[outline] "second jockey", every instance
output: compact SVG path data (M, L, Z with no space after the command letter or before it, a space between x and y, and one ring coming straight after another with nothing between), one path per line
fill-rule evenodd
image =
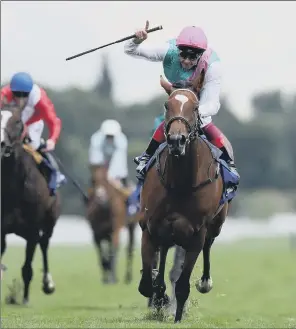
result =
M232 147L222 132L216 127L212 121L212 116L216 114L220 108L220 94L222 73L221 72L221 63L219 58L215 51L208 47L207 37L202 29L194 26L190 26L183 28L178 37L158 46L154 45L146 45L141 43L148 38L147 30L149 26L148 20L145 28L136 32L136 38L126 42L124 48L125 53L136 58L142 58L154 62L162 62L164 73L170 83L175 83L186 80L190 80L198 76L203 68L205 71L205 80L200 95L199 111L200 117L202 123L201 127L208 140L222 151L224 160L228 163L230 169L238 175L234 162ZM138 165L137 171L140 175L139 179L144 179L145 175L144 168L161 143L165 142L164 129L164 119L158 126L155 131L146 150L141 157L135 159Z
M100 129L91 136L89 150L89 163L90 167L103 166L107 166L108 170L108 179L120 180L121 184L125 187L127 186L128 169L127 158L128 147L128 143L126 135L122 131L121 126L118 121L109 119L102 122ZM93 178L92 180L92 186L94 183Z
M28 134L31 140L30 144L33 149L38 151L50 162L51 166L57 170L57 188L66 181L65 176L60 173L58 165L52 155L47 151L53 151L60 135L61 129L61 121L56 114L55 108L44 89L35 84L30 74L24 72L20 72L13 75L9 85L4 86L1 90L1 104L14 104L20 107L22 111L22 120L28 129ZM46 142L45 149L39 150L41 143L41 138L44 127L44 122L48 127L50 136Z

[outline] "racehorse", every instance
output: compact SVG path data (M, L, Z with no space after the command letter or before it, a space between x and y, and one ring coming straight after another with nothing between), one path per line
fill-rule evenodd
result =
M219 235L223 224L226 218L229 204L228 200L221 204L221 197L224 191L224 185L218 160L221 152L217 149L204 138L201 131L198 108L200 91L204 80L205 72L203 70L201 75L191 82L185 83L181 86L172 86L161 78L161 85L169 96L165 106L165 142L157 151L153 161L148 164L148 171L141 192L141 212L142 216L139 222L142 230L142 243L141 247L142 263L142 275L139 285L139 292L144 296L150 298L154 293L159 301L167 301L168 297L165 293L166 287L164 279L165 266L168 249L175 245L183 247L186 252L182 272L175 286L175 294L177 301L177 307L175 315L175 322L181 321L184 307L190 292L190 277L201 249L203 252L203 274L196 286L199 291L204 293L210 291L212 287L212 280L210 274L210 250L215 238ZM155 280L152 279L152 265L158 247L160 251L159 272Z
M107 175L108 171L106 166L101 165L92 167L92 178L94 181L94 187L89 194L89 198L86 202L86 217L90 224L93 234L93 239L97 249L103 273L103 283L117 283L116 266L116 258L119 246L119 236L122 227L126 226L128 230L127 263L125 278L125 283L130 283L132 279L132 271L134 240L134 232L136 223L131 216L127 218L126 211L126 206L125 201L130 192L123 188L114 181L109 179Z
M32 263L37 244L39 244L41 248L43 260L43 290L45 294L52 294L55 290L55 286L51 275L49 271L48 260L48 254L49 242L54 230L55 225L60 214L60 197L58 192L51 197L47 180L50 179L51 173L42 161L42 156L23 143L27 139L26 130L21 118L21 110L15 106L4 105L1 111L1 205L1 259L6 249L6 235L13 233L25 239L26 241L26 255L25 262L22 268L22 276L24 287L23 303L26 304L29 300L29 289L33 274ZM39 168L36 163L38 158L39 165Z

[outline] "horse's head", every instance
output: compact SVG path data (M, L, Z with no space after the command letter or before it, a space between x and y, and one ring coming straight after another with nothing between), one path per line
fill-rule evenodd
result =
M25 128L21 116L21 109L15 106L4 105L1 110L0 115L1 113L1 157L8 157L13 154L16 146L21 144L22 140L23 140Z
M183 81L177 84L173 85L167 82L161 77L161 85L165 90L169 96L168 100L165 104L165 134L169 149L169 153L175 156L185 155L186 147L190 142L190 141L195 139L198 133L199 120L198 106L199 108L199 95L203 84L205 73L203 70L199 77L191 82L187 82Z

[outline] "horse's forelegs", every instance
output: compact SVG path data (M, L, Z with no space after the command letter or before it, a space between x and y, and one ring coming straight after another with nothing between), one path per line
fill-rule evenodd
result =
M153 284L155 293L155 299L154 306L158 309L162 308L162 307L167 305L169 302L169 298L166 293L165 295L166 288L165 279L164 281L165 270L166 260L168 251L168 247L161 247L160 250L160 259L159 272Z
M153 293L152 280L152 264L154 260L155 252L155 247L151 239L151 237L146 227L142 233L141 255L142 257L142 277L140 281L138 289L141 294L146 297L152 297Z
M197 234L193 237L194 241L189 250L186 251L184 263L182 272L179 278L176 283L175 293L177 301L177 307L175 317L175 322L181 321L183 313L184 306L188 298L190 291L190 277L194 267L199 254L202 249L204 244L205 238L206 228L202 227Z
M29 286L33 276L32 262L34 257L34 255L36 248L38 242L36 238L27 240L26 249L26 257L25 262L22 268L22 276L24 284L24 291L23 302L24 304L28 303L29 299Z
M102 270L102 280L103 284L107 284L108 282L108 275L111 268L109 255L110 251L109 252L111 241L107 241L108 245L108 251L107 249L108 255L106 255L106 248L103 248L103 242L95 233L94 236L94 240L95 246L97 250L98 257L98 261L101 266Z
M210 275L210 253L211 247L215 239L210 236L207 236L205 242L203 249L203 274L201 278L196 284L196 289L201 293L207 293L212 289L213 285L212 279Z
M129 241L127 249L127 263L125 281L126 283L130 283L132 279L132 268L133 258L134 240L134 234L135 224L133 223L128 224Z
M54 292L55 290L55 285L51 275L49 271L48 262L48 252L49 242L51 234L43 234L39 242L41 249L43 260L43 292L46 294L50 294Z
M155 278L156 278L158 271L157 269L159 260L159 251L156 251L153 258L152 267L154 274L153 272L153 279L155 274ZM152 307L153 306L152 304L153 300L153 296L151 296L148 300L148 307Z
M213 286L213 282L210 273L210 254L211 248L214 242L216 237L221 233L222 226L225 221L227 215L228 209L228 204L225 205L217 216L213 219L213 223L209 226L205 242L203 249L203 274L200 280L196 284L197 290L201 293L207 293L211 290Z
M170 312L175 315L176 309L176 305L175 288L176 282L180 276L182 271L184 261L186 252L185 249L179 246L175 246L174 258L173 265L169 274L171 284L172 288L172 295L170 299L170 304L171 304L170 308Z
M110 281L111 283L115 283L118 281L117 278L117 272L116 268L117 262L118 249L118 245L116 245L112 244L112 241L110 239L109 248L109 252L110 270L111 270L110 275L111 273Z

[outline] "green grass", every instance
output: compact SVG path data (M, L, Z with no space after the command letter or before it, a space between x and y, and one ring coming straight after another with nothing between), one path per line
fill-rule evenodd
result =
M146 308L147 300L137 292L139 279L140 261L139 253L137 250L134 271L134 281L129 285L123 284L125 255L121 253L119 269L120 284L112 286L103 286L94 249L90 247L52 247L50 254L51 272L56 284L56 292L50 296L45 296L41 290L41 259L39 249L34 262L34 278L31 288L31 298L29 306L8 306L3 302L7 291L7 286L14 277L19 277L24 252L23 248L9 246L3 262L8 266L2 285L2 327L7 328L118 328L179 328L296 328L296 251L291 251L286 240L252 240L229 245L214 244L212 256L212 275L214 282L214 288L208 295L202 295L197 292L194 285L201 272L201 258L198 262L192 278L189 311L181 324L174 325L172 317L154 318ZM169 256L167 274L172 262L172 250ZM170 295L169 281L167 281L168 291Z

